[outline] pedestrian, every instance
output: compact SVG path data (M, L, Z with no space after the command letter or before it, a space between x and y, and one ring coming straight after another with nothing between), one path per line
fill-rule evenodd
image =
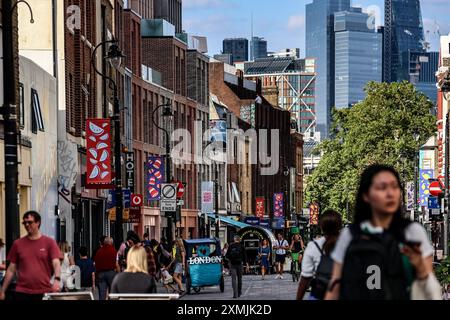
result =
M7 258L10 263L7 270L0 293L0 300L4 300L6 291L13 277L17 274L17 282L15 291L15 299L22 301L33 301L42 300L45 293L56 292L60 291L61 280L60 251L57 244L53 239L41 234L40 230L41 222L41 217L39 213L35 211L28 211L23 216L23 224L28 235L19 239L14 242ZM52 285L51 278L54 273L54 280Z
M223 264L224 268L224 274L228 275L229 273L229 263L227 259L225 259L225 257L229 247L228 243L225 243L221 253L222 257Z
M230 270L232 278L233 296L236 299L242 295L242 283L243 267L243 263L246 263L248 268L246 251L244 246L240 243L241 239L239 235L234 235L234 241L229 247L226 254L226 259L229 260L230 266Z
M116 294L149 294L154 292L155 288L154 279L148 274L147 254L145 249L141 246L132 246L128 252L127 259L127 267L125 271L116 275L113 281L111 289L111 293Z
M173 277L178 286L178 290L180 294L184 292L182 282L182 276L184 275L185 267L185 261L186 253L183 242L182 238L177 238L175 242L175 249L174 262L175 266L174 273Z
M78 252L80 257L81 258L76 261L76 265L80 268L80 281L81 291L90 291L95 292L95 268L94 263L92 259L88 258L88 249L85 247L80 247Z
M301 276L297 292L297 300L303 300L307 288L311 285L311 289L310 300L323 300L332 274L333 262L330 256L342 228L342 218L338 212L331 210L327 210L321 215L319 223L323 236L315 240L309 242L305 250L302 261Z
M276 249L276 259L277 275L274 279L283 279L283 272L286 255L286 250L289 249L289 245L287 241L282 237L284 236L280 233L279 232L277 241L275 247L274 245L274 249Z
M94 250L91 257L92 257L93 260L95 256L97 251L103 246L104 242L104 241L106 238L106 236L104 235L102 236L101 236L98 243L98 247Z
M137 246L141 245L141 241L137 233L132 230L131 230L127 232L127 234L126 241L123 243L119 249L118 254L118 258L119 265L122 271L126 269L126 258L128 254L128 252L133 246Z
M302 256L302 254L305 248L303 240L300 235L301 234L296 234L292 237L292 241L290 246L291 254L293 261L296 260L298 261L298 265L300 268L302 261L303 254Z
M169 270L169 266L163 265L161 267L161 280L163 284L166 289L167 293L169 293L169 288L173 289L172 290L172 293L176 292L176 290L173 285L174 284L174 280L172 276L170 275Z
M331 255L334 262L332 277L326 299L357 300L403 300L423 298L431 300L441 300L441 288L433 272L432 262L433 256L433 247L427 237L426 231L421 224L409 221L402 217L402 189L399 175L395 169L389 166L381 165L371 165L362 174L356 200L353 223L350 227L343 230Z
M153 284L153 289L152 293L156 293L157 290L156 285L156 280L157 268L155 256L152 248L150 245L144 247L147 256L147 260L148 274L151 276Z
M59 248L62 255L60 258L61 264L61 291L68 291L74 289L74 285L72 276L73 270L72 266L74 266L75 262L72 254L71 253L71 248L67 241L59 242Z
M111 290L111 286L116 273L120 268L117 261L117 252L113 246L113 238L107 237L104 241L104 245L98 250L94 259L95 263L95 268L97 273L99 290L99 300L106 300L108 290Z
M159 256L161 265L169 266L169 265L172 261L172 253L171 255L172 250L169 244L168 243L166 238L162 237L161 240L159 247L160 254Z
M5 243L4 243L2 238L0 238L0 285L2 284L3 280L6 270L6 256Z
M143 241L142 242L143 246L147 246L151 245L151 241L149 239L149 235L148 233L144 233L143 237Z
M259 258L261 267L262 280L265 280L265 274L268 272L270 267L269 263L271 255L271 250L269 246L268 247L268 243L267 239L263 239L261 247L260 246L258 254Z

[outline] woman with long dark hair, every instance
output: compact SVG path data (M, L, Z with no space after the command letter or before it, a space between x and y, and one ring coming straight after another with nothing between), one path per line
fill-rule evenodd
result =
M312 281L314 289L310 297L311 300L316 300L323 299L326 289L327 283L324 283L322 293L318 287L320 286L319 281L315 276L319 266L325 262L321 259L330 259L329 257L335 245L342 227L342 222L341 215L335 211L331 210L326 210L320 218L319 225L322 232L322 236L315 240L309 242L305 250L302 262L301 277L297 293L297 300L302 300L308 287ZM329 275L331 276L332 267L329 267Z
M350 300L405 300L414 298L414 292L419 292L427 299L440 299L439 285L433 273L432 262L433 248L422 225L409 221L402 216L402 208L403 192L399 175L394 168L384 165L371 165L362 173L356 201L353 225L343 230L331 255L334 262L332 277L326 296L329 300L337 299Z

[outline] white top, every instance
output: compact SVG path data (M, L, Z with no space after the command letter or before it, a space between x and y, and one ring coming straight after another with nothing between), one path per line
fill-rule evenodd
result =
M277 239L275 245L275 246L280 247L284 247L289 246L288 242L284 239L280 241L280 240ZM276 252L276 254L280 255L284 255L286 254L286 250L284 249L277 249Z
M302 261L301 276L307 278L313 277L316 271L321 259L321 253L313 241L310 241L307 246L304 252ZM315 241L322 250L325 242L325 237L321 237Z
M421 244L420 248L422 252L422 257L426 258L433 255L433 247L428 238L425 230L421 224L414 222L407 226L405 230L405 239L408 241L420 242ZM346 251L352 239L351 231L347 228L344 228L339 237L335 247L330 257L336 262L342 264L344 260ZM379 233L384 231L380 228L373 227L370 223L364 223L364 226L368 227L371 233Z
M6 260L6 252L5 247L1 247L3 248L0 248L0 264L3 264Z

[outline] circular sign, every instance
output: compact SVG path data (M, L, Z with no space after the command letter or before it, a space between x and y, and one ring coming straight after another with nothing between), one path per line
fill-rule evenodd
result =
M162 187L162 192L163 198L168 199L173 199L176 195L176 188L172 185L164 185L163 189Z
M183 196L185 192L185 188L183 183L182 182L178 182L177 193L177 199L181 199Z
M132 195L132 199L131 200L132 202L132 206L135 207L139 207L143 205L143 196L141 195Z
M433 181L429 186L429 190L431 195L436 197L443 192L442 191L439 181Z

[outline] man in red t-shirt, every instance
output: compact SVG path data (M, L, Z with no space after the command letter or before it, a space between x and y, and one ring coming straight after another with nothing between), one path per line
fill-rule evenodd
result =
M0 291L0 300L4 300L6 291L15 274L17 273L17 279L15 299L25 301L42 300L44 293L60 292L60 280L61 270L59 258L61 253L54 239L45 236L40 233L41 217L36 211L28 211L23 216L23 224L28 234L24 237L19 239L14 242L7 259L10 263L6 273L3 285ZM55 276L53 285L49 281L53 273Z
M94 259L96 272L98 277L99 295L99 300L106 300L107 290L111 290L112 282L119 268L117 260L117 252L113 246L113 238L108 237L104 240L104 244L97 252Z

